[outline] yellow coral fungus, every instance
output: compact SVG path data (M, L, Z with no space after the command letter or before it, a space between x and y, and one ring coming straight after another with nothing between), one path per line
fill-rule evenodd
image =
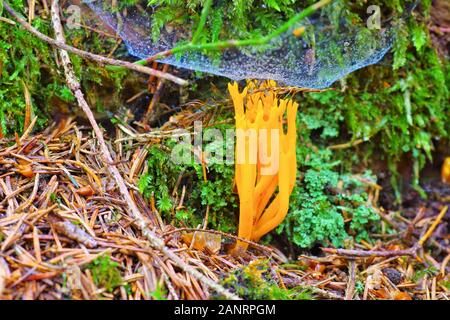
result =
M443 182L446 183L450 184L450 157L446 157L442 166L441 173L441 177Z
M235 108L236 138L235 167L235 179L240 202L239 237L250 240L257 241L264 235L278 226L286 216L289 204L289 197L295 184L296 174L296 123L297 103L290 100L278 99L274 92L267 89L276 85L274 81L266 81L258 88L254 82L250 82L243 91L239 92L237 82L228 86ZM239 240L234 251L239 252L246 250L247 244ZM287 133L283 132L286 118Z

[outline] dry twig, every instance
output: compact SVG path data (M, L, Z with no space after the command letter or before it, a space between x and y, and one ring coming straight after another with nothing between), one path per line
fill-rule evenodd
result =
M375 257L384 257L386 258L402 256L416 256L420 247L417 243L416 245L410 248L403 250L388 250L384 251L376 250L365 250L345 249L325 248L321 248L321 250L327 253L334 254L342 256L351 257L358 257L362 258Z

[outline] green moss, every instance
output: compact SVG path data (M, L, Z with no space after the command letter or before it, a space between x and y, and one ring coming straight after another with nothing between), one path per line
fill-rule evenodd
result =
M306 94L299 99L300 106L298 132L299 136L298 157L299 169L304 179L294 188L289 216L278 232L284 231L292 242L302 247L308 247L317 242L331 241L335 245L340 246L345 238L352 234L357 240L368 239L368 231L376 225L374 209L367 205L367 195L361 187L353 184L359 181L351 181L352 173L385 161L391 174L391 183L399 200L401 180L409 177L399 175L399 168L407 156L411 163L412 184L420 192L420 172L426 163L433 161L433 151L438 143L448 144L450 129L450 111L448 81L448 63L440 60L430 42L424 25L410 18L401 30L393 49L392 64L372 66L351 74L337 85L340 90ZM337 195L330 192L339 180L344 180L345 192ZM332 152L326 147L347 142L347 147ZM350 224L345 225L342 214L344 210L351 220Z
M106 289L106 291L111 292L117 287L122 284L122 279L121 274L119 268L119 263L112 261L109 255L102 255L97 258L90 263L87 267L91 271L93 280L95 285Z
M296 7L301 2L293 0L237 0L233 1L214 1L212 13L208 17L205 30L200 34L199 41L201 43L210 42L230 38L246 38L268 33L278 27L285 21L285 17L288 17L297 12ZM155 19L152 25L152 37L158 40L161 28L169 22L173 24L185 27L191 25L191 30L195 30L200 19L200 14L204 1L200 0L148 0L148 5L156 5L154 17Z
M181 172L182 168L175 165L170 158L170 154L166 151L162 150L160 146L151 146L148 151L149 155L147 159L147 171L140 178L138 184L139 190L145 197L149 199L153 196L155 197L157 208L164 213L168 213L173 209L173 205L171 195L172 190L177 180L178 176Z
M302 179L295 187L290 199L290 210L286 218L277 231L286 235L291 242L301 247L308 248L318 242L324 244L328 241L332 242L334 246L342 246L344 240L353 236L358 241L363 239L369 240L368 230L377 226L379 217L375 210L369 202L367 193L368 185L361 181L368 181L375 182L375 178L368 172L360 177L349 174L341 174L336 168L340 163L339 161L331 162L331 151L323 149L316 152L300 144L297 150ZM344 220L345 215L349 221L346 225Z
M362 138L364 143L350 151L354 157L348 157L348 149L336 153L335 157L344 159L348 167L363 160L369 165L373 155L376 161L382 160L387 162L393 175L392 184L400 197L398 167L404 155L409 155L414 167L413 185L419 189L419 173L427 161L432 161L432 153L437 142L445 143L449 139L450 123L449 88L443 84L448 83L448 65L441 62L433 48L420 46L422 52L407 52L404 62L395 62L398 57L394 57L394 68L404 63L396 72L388 66L373 66L345 78L345 92L335 91L307 95L307 101L302 101L301 118L308 132L319 132L320 136L313 141L320 147L345 142L352 142Z
M67 86L63 72L56 64L54 48L32 35L17 23L13 26L3 21L0 24L0 129L4 135L10 135L16 132L20 134L23 130L26 104L24 95L25 87L29 90L31 97L32 115L38 117L36 129L41 128L46 125L51 114L60 110L67 112L71 105L75 107L75 100L70 90ZM86 92L92 93L97 90L88 90L95 85L103 85L109 82L114 89L110 88L109 92L113 91L116 104L126 71L108 73L104 67L84 61L79 56L71 55L74 68ZM96 33L83 28L65 30L68 43L80 47L79 43L83 43L82 49L107 55L115 44L113 39L101 37ZM32 22L33 27L42 33L51 36L53 33L50 18L41 13ZM25 8L26 1L16 0L9 2L14 9L23 16L27 16ZM10 18L5 11L0 9L0 15Z
M32 97L32 113L39 117L38 126L45 124L43 114L46 109L47 105L43 103L53 90L53 85L56 80L53 76L55 72L55 65L52 59L52 49L20 27L1 22L0 28L0 128L4 135L10 134L16 132L21 133L23 129L26 104L25 99L25 87L28 89ZM48 33L50 29L49 22L37 17L33 22L33 26L40 31L44 33ZM23 1L16 1L11 2L12 7L20 12L23 12Z
M235 292L242 298L252 300L313 300L313 295L307 288L298 287L290 289L286 289L279 287L271 277L270 272L271 269L267 260L253 260L246 266L241 269L238 269L234 271L226 278L221 281L224 286Z
M175 164L171 158L171 150L177 143L173 140L167 140L160 146L152 146L149 150L149 155L147 159L147 169L139 179L138 186L141 193L148 199L154 194L157 207L169 221L179 224L194 227L201 223L206 213L206 208L209 207L209 214L208 227L226 232L234 232L236 228L236 222L237 196L233 191L234 165L212 162L207 165L207 181L204 180L202 166L193 155L189 163L181 165ZM178 193L184 184L186 188L186 193L184 201L185 208L176 210L172 193L181 174L182 178ZM204 141L204 150L213 153L215 148L223 148L222 144ZM225 137L225 130L231 126L218 125L213 128L222 130Z
M167 297L167 291L162 284L157 284L156 289L148 294L155 300L167 300L166 295Z
M224 161L219 163L212 161L208 164L207 177L207 181L204 182L202 168L200 164L195 162L192 164L192 168L195 172L196 179L191 182L193 183L190 196L187 202L188 206L200 210L209 207L210 213L209 222L209 227L226 232L235 232L236 229L238 201L237 194L233 192L234 174L234 164L228 164ZM218 143L204 142L204 153L214 154L220 148L224 154L222 141L215 141ZM233 129L233 125L217 125L210 128L220 130L224 139L226 136L225 129Z

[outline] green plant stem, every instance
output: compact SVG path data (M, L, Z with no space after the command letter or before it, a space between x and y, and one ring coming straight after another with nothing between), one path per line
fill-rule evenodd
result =
M212 6L212 0L206 0L206 2L202 10L201 16L200 19L199 24L195 33L194 34L191 42L194 44L196 44L203 30L206 23L207 18L209 14L210 10Z

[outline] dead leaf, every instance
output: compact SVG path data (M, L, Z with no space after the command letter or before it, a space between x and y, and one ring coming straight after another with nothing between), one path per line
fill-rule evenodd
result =
M319 264L316 265L314 269L314 271L318 272L319 273L323 273L325 271L326 267L325 265L319 263Z
M17 172L24 176L28 178L32 178L34 175L34 173L32 167L30 163L26 163L28 164L21 165L17 165Z
M95 192L91 186L89 185L82 187L77 190L76 189L76 193L80 195L85 197L92 196Z
M411 296L408 293L400 291L397 291L393 294L394 300L413 300Z
M221 235L212 233L202 232L197 231L193 233L187 233L182 235L182 240L189 246L197 250L202 250L206 249L212 253L218 253L221 247Z
M389 293L385 288L380 288L382 289L374 290L372 291L375 296L381 299L390 299L391 297Z

